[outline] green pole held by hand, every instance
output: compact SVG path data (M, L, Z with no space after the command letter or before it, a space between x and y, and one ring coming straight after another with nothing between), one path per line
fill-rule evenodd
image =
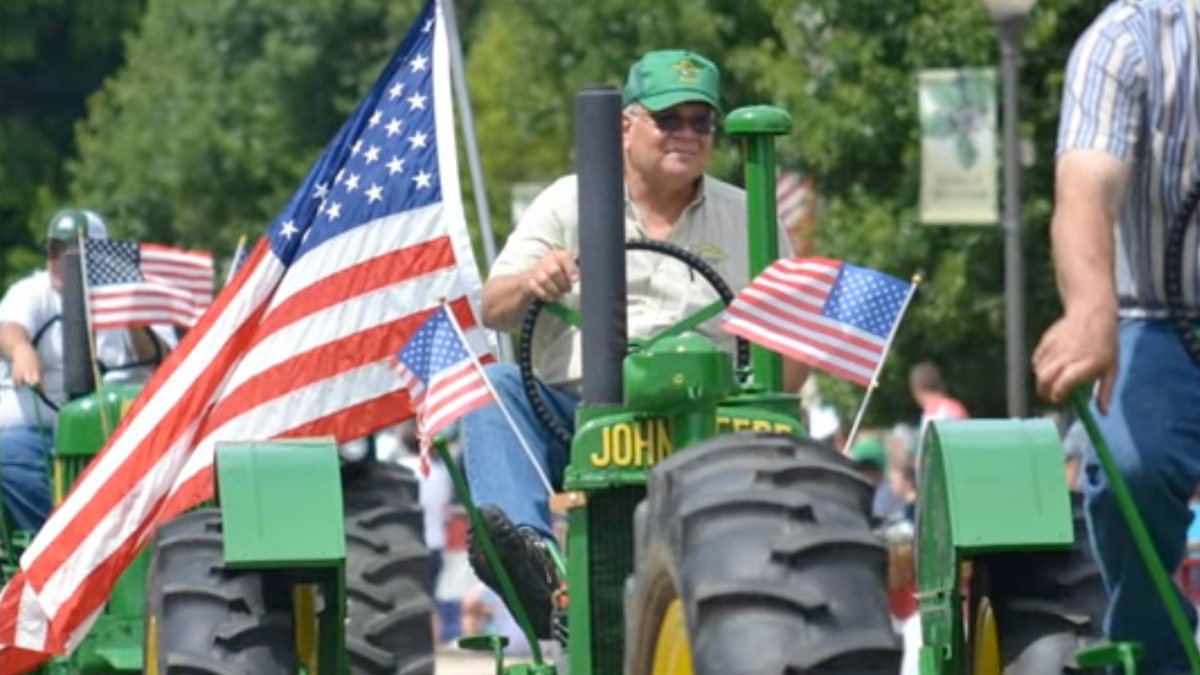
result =
M1113 456L1090 409L1088 396L1083 388L1079 388L1071 393L1071 401L1086 430L1107 478L1114 497L1127 524L1137 549L1164 604L1170 620L1184 647L1193 675L1200 675L1200 652L1197 648L1196 639L1187 619L1175 585L1164 564L1154 547L1147 528L1137 509L1127 483L1120 474Z

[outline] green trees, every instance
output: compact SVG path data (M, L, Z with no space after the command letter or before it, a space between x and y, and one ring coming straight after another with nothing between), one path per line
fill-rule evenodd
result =
M20 0L0 3L0 289L41 261L35 244L44 232L45 223L67 191L68 181L64 160L74 152L73 124L85 114L84 100L122 62L121 33L135 21L145 3L141 0L115 0L91 3L69 2L65 0Z
M926 278L882 377L871 413L880 421L915 415L905 382L908 365L929 357L944 366L953 389L978 414L1004 414L1004 367L1001 235L998 228L932 228L915 223L920 161L915 86L920 68L993 65L997 59L995 32L980 2L880 3L861 0L614 0L574 4L553 0L462 1L457 8L490 208L501 239L510 221L510 189L515 182L548 180L571 169L572 102L575 91L585 83L619 83L638 52L658 47L689 47L722 64L729 106L769 102L791 111L796 128L781 143L781 161L816 178L823 202L817 250L906 277L919 272ZM73 72L58 118L34 119L6 96L0 99L0 140L17 151L0 154L6 273L29 262L31 237L9 243L10 223L39 223L47 210L68 197L103 211L121 234L229 252L243 233L254 237L273 216L377 73L419 6L419 0L215 0L205 3L127 0L69 14L73 23L104 24L71 50L75 71L48 58L55 45L7 40L9 30L25 36L11 20L0 21L0 83ZM1081 0L1036 7L1026 35L1022 106L1023 132L1035 152L1025 173L1030 345L1057 310L1045 236L1061 74L1073 40L1097 10ZM737 148L724 141L714 170L727 178L739 179ZM851 410L862 390L832 383L833 399ZM36 5L66 14L62 0L27 0ZM475 219L471 192L464 195L469 218ZM86 99L106 75L102 90Z

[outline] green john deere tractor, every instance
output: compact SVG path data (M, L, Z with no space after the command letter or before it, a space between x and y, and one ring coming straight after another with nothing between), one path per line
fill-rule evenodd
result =
M434 672L433 591L416 480L408 468L375 460L372 447L361 442L339 445L331 439L248 441L217 444L215 476L218 499L166 523L119 579L98 620L82 644L69 657L56 657L42 668L41 675L287 675L325 673L356 675L430 675ZM62 327L68 400L58 411L54 448L49 448L53 502L59 504L141 391L142 383L131 381L97 387L88 354L78 243L71 244L65 253ZM0 510L0 583L9 579L36 533L17 531Z
M563 487L569 506L564 550L552 553L566 581L554 600L556 657L542 652L506 573L499 574L503 592L535 649L530 663L504 664L502 636L465 638L461 646L495 653L498 669L514 675L568 672L572 675L716 675L813 674L898 675L903 652L889 607L889 548L870 516L874 489L845 456L804 436L797 397L782 393L780 356L742 342L732 356L692 329L720 313L734 295L706 261L669 243L624 240L619 93L607 87L582 90L576 101L576 153L579 187L581 312L534 300L524 320L519 358L528 396L545 427L572 448ZM1078 668L1074 654L1098 638L1105 594L1068 493L1058 432L1048 420L935 422L924 436L916 561L925 644L918 654L922 674L1055 675ZM628 340L625 327L625 254L634 249L680 259L716 288L720 301L647 340ZM734 110L724 128L742 144L748 202L750 274L756 276L777 257L774 138L790 130L790 116L776 107L758 106ZM534 385L529 339L543 311L582 329L583 391L573 433L554 422ZM484 533L462 477L455 477L476 530ZM480 536L495 570L502 568L491 541ZM1086 666L1113 655L1093 651Z
M564 488L571 499L565 555L557 556L567 578L554 603L562 658L546 660L488 537L482 537L510 603L535 647L532 663L504 665L502 637L465 638L463 647L495 651L498 672L585 675L897 674L903 654L888 606L888 549L869 516L873 489L842 454L804 437L795 396L782 394L779 356L741 342L733 357L691 329L718 315L733 294L703 260L668 244L623 241L619 93L611 88L582 91L576 110L583 290L581 313L534 302L522 329L528 339L542 310L583 328L584 394L573 434L541 414L550 431L572 442ZM411 478L402 470L343 461L332 441L312 439L221 444L216 451L217 502L170 521L119 584L100 622L71 658L48 666L55 674L259 675L431 673L429 584ZM1095 643L1103 599L1068 496L1059 441L1050 421L933 422L922 440L916 559L924 643L918 653L921 675L1051 675L1117 664L1135 670L1137 646ZM679 258L715 286L722 300L651 339L631 342L625 334L624 254L633 248ZM773 137L788 132L791 118L781 110L765 106L739 109L727 117L726 130L743 142L751 235L750 270L757 275L776 257ZM54 477L60 495L103 443L99 412L120 413L137 390L112 388L99 397L88 390L60 410ZM10 571L28 535L8 533L4 542ZM477 521L462 475L454 472L461 496ZM528 346L520 359L527 383L533 383Z

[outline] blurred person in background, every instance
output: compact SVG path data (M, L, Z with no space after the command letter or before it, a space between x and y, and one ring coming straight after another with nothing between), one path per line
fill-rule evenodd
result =
M911 396L921 409L920 427L923 432L926 423L933 420L954 419L966 419L970 416L965 406L947 393L941 370L931 362L922 362L912 368L909 379Z
M908 505L894 490L889 477L889 459L886 447L887 434L877 431L863 432L848 450L847 455L875 487L875 493L872 510L872 517L882 523L887 523L902 515Z
M482 582L478 582L464 598L462 602L462 623L464 636L499 635L508 638L508 644L503 651L506 656L519 658L529 657L532 653L528 640L517 621L498 594Z
M98 240L108 239L107 223L91 210L65 209L55 214L49 222L43 243L46 265L11 285L0 299L0 494L5 512L17 529L33 532L41 528L52 509L47 457L56 445L55 429L59 407L67 400L62 320L63 266L68 245L81 239ZM155 326L94 331L94 359L102 374L100 384L146 379L178 343L172 326Z
M395 432L402 452L396 461L414 472L418 482L419 500L423 510L426 545L429 551L433 593L436 600L444 560L450 507L454 494L452 476L437 451L430 452L428 476L421 470L420 445L416 433L416 425L411 421L397 425ZM452 427L445 435L449 443L457 443L456 427ZM441 635L439 615L435 613L435 639L440 643Z

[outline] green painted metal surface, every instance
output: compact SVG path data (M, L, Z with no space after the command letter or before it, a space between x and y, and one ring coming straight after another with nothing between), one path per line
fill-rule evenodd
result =
M143 550L118 579L102 611L88 634L69 656L51 658L40 671L48 675L74 675L78 673L103 673L107 675L122 675L142 672L144 628L144 610L146 599L145 577L150 553ZM108 438L141 391L141 385L110 385L103 390L68 402L61 407L56 428L57 446L53 449L52 472L48 478L57 504L87 466L103 448ZM13 558L0 573L0 580L15 572L17 555L28 547L36 533L15 532L8 543Z
M146 594L146 580L151 552L147 549L141 552L119 578L102 613L87 636L68 660L73 668L72 673L86 673L129 674L142 672Z
M345 638L346 603L345 568L346 549L340 461L336 440L330 437L218 443L215 450L216 494L222 513L226 565L233 569L253 569L277 575L296 584L316 584L323 589L326 602L318 616L319 672L340 674L348 672Z
M222 511L226 562L232 568L323 568L344 560L346 553L339 457L335 439L324 438L217 443L215 460L218 498Z
M1026 420L971 420L935 421L928 426L922 448L923 461L938 455L942 461L932 465L943 473L929 476L930 481L941 481L946 487L944 503L925 502L925 509L945 508L949 511L950 538L954 546L966 554L1022 549L1069 548L1073 543L1073 527L1061 440L1056 427L1049 419Z
M725 122L725 129L731 135L741 137L745 162L744 174L748 213L749 247L749 275L754 278L779 258L779 233L777 217L775 137L789 132L792 127L791 117L785 110L770 106L751 106L732 111ZM777 392L783 390L782 359L776 352L751 344L751 366L755 384L764 391Z
M925 431L919 453L920 492L917 525L918 551L917 559L918 601L924 641L919 658L923 674L968 672L963 621L963 599L960 584L961 564L976 555L1002 551L1066 549L1075 542L1061 441L1056 427L1047 419L1028 420L962 420L930 422Z
M732 135L761 136L778 136L788 134L792 127L792 120L791 115L781 108L768 105L756 105L738 108L730 112L725 121L724 126L726 132ZM774 195L774 183L772 178L770 192Z
M589 537L591 529L590 509L586 506L567 511L567 580L569 596L567 619L570 630L568 635L567 648L572 666L572 672L590 673L594 662L593 647L596 628L592 623L589 595L593 567Z
M743 394L722 402L718 419L718 430L722 431L728 426L733 431L770 431L801 436L808 435L800 417L800 402L798 394L760 392Z
M624 396L627 407L645 411L686 411L701 407L712 407L734 392L733 362L729 354L718 349L713 342L695 332L659 340L644 351L629 355L624 362Z
M61 457L94 457L103 447L107 440L108 434L115 430L116 424L142 391L141 385L111 385L105 387L102 393L96 393L73 400L61 406L58 417L56 454ZM111 426L106 434L105 421Z
M609 409L579 416L572 448L572 461L566 472L563 487L568 490L593 490L612 486L644 484L649 470L680 447L686 447L689 443L677 443L673 429L683 421L658 413L626 412L622 409ZM803 428L797 415L740 404L737 399L729 399L717 407L710 430L700 438L709 438L716 435L749 431L803 435Z

